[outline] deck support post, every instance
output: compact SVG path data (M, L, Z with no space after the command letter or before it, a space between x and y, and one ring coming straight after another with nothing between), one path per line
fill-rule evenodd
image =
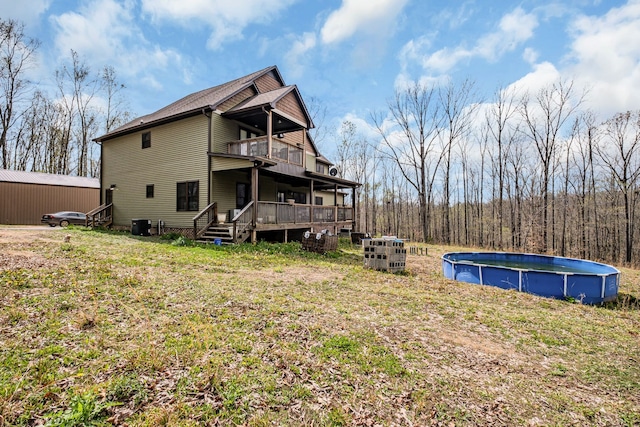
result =
M257 233L255 229L257 220L258 212L258 199L259 191L258 187L259 179L259 171L258 166L254 166L251 170L251 187L253 204L252 209L252 215L253 229L251 235L251 240L252 244L257 243Z
M271 158L272 157L273 135L273 124L272 119L273 121L273 115L271 110L266 110L267 116L267 158Z

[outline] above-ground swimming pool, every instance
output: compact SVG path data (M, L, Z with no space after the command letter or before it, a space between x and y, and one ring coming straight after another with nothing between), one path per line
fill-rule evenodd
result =
M442 264L443 274L447 278L470 283L494 286L505 289L512 289L550 298L567 299L571 298L586 304L598 304L616 299L618 292L620 272L612 266L585 260L532 254L493 252L453 252L442 255Z

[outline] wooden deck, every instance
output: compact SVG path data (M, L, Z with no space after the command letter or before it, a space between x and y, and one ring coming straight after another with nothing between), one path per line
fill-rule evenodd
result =
M333 206L326 206L260 201L255 204L252 202L248 205L228 223L224 224L229 232L232 241L238 243L244 241L250 237L255 238L256 233L269 231L311 229L315 231L332 228L336 231L341 228L352 228L354 211L353 207ZM194 219L194 235L198 240L207 238L208 231L219 228L216 204L212 203Z

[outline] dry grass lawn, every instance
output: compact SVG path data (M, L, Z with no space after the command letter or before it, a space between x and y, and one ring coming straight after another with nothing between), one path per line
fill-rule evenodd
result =
M2 227L0 231L0 427L41 425L60 426L101 425L156 426L244 425L375 426L551 425L640 426L640 271L623 269L619 300L602 308L446 280L441 274L440 255L454 248L428 246L428 256L409 256L405 274L391 274L363 269L361 249L342 243L338 252L322 256L301 251L298 244L221 247L180 246L164 240L80 229L21 229Z

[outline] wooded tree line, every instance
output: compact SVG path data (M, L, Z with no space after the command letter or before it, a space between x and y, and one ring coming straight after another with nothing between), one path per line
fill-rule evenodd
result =
M394 235L422 241L517 251L538 252L637 264L640 259L639 233L636 228L640 190L640 111L619 113L603 121L596 119L596 114L583 108L586 94L578 92L571 81L558 81L535 92L520 92L513 88L500 88L489 101L480 98L472 80L440 86L416 84L397 91L385 110L371 115L369 125L378 135L367 137L353 122L343 122L336 139L336 163L342 176L363 183L355 193L361 231ZM100 173L98 147L90 139L108 131L131 119L114 68L92 69L75 53L43 83L31 77L40 43L26 35L21 23L0 18L0 168L95 177ZM323 135L316 131L316 143Z
M98 70L92 70L75 51L71 51L67 63L44 78L45 82L36 82L32 76L40 43L25 34L23 24L13 20L0 20L0 167L6 169L95 177L99 175L99 148L91 139L116 127L131 119L122 93L123 85L118 82L115 70L108 66ZM49 92L44 91L45 86L51 88Z
M421 241L514 251L545 253L631 264L640 261L639 234L635 226L639 214L640 178L640 111L619 113L599 122L594 113L582 108L586 94L578 92L572 81L558 81L535 92L520 92L513 88L498 89L491 100L484 101L479 98L472 82L466 81L461 84L433 87L417 84L396 92L387 110L371 115L370 126L378 132L376 137L367 137L350 122L345 122L339 133L338 166L344 177L356 180L364 184L356 193L359 220L362 229L375 234L389 234Z

